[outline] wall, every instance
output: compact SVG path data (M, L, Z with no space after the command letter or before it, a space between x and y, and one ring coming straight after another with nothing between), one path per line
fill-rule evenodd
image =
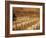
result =
M5 36L5 0L0 0L0 38L5 38L4 36ZM40 35L40 36L26 36L26 37L16 37L16 38L46 38L46 35ZM21 1L29 1L30 2L32 1L32 2L44 2L45 3L46 0L21 0ZM45 28L45 32L46 32L46 28ZM45 5L46 6L46 4ZM46 8L45 8L46 9ZM46 14L46 13L45 13ZM46 16L46 15L45 16ZM46 19L46 18L45 18ZM46 20L45 21L46 21ZM45 24L46 25L46 24ZM46 26L45 27L46 27ZM15 37L14 38L15 38Z

